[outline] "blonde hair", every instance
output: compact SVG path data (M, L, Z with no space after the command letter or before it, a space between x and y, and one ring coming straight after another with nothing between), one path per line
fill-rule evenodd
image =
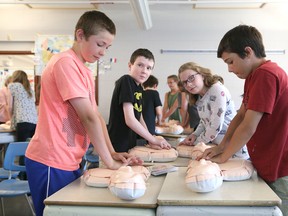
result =
M214 84L218 82L218 81L224 84L224 81L222 77L218 75L214 74L212 74L211 70L207 68L205 68L201 66L196 63L192 62L188 62L184 64L180 66L180 67L178 70L178 75L179 77L181 73L186 70L192 70L202 75L203 79L204 85L209 88L210 87ZM198 95L192 95L190 92L189 97L189 104L195 104L196 101L198 97Z
M27 93L28 93L29 97L32 97L33 96L29 80L28 81L28 77L27 75L24 71L20 70L17 70L13 72L12 77L12 82L17 82L22 84Z

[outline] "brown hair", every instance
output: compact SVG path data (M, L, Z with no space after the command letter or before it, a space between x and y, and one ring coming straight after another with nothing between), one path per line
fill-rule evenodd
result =
M179 77L181 73L186 70L192 70L202 75L204 84L208 88L219 81L223 84L224 84L224 81L222 77L218 75L213 75L210 69L206 68L203 67L193 62L188 62L182 65L181 65L178 71L178 75ZM196 101L198 97L198 95L194 95L190 93L189 96L189 102L190 104L194 104Z
M132 53L132 54L130 58L130 63L133 64L134 64L137 58L139 57L143 57L149 60L152 60L155 64L155 59L153 53L149 50L144 48L140 48L136 50Z
M250 47L258 58L262 58L266 57L265 50L263 43L262 35L261 34L255 27L246 25L239 25L230 30L224 35L219 44L217 52L217 57L221 59L223 52L234 53L238 54L239 57L243 59L247 56L246 47Z
M153 87L154 85L158 86L158 82L159 83L157 78L155 76L151 75L150 75L148 79L142 84L144 88Z
M27 75L24 71L20 70L17 70L13 72L12 77L12 82L17 82L22 84L27 93L28 93L29 97L32 97L33 96L29 80L28 81L28 77Z
M176 82L178 83L179 79L178 76L173 74L174 75L170 75L166 78L168 79L172 79Z
M116 29L115 25L111 19L102 12L93 10L94 11L88 11L83 14L79 19L75 27L74 40L76 40L76 34L75 34L78 29L82 29L86 40L92 35L96 35L100 32L104 30L108 31L111 35L116 35Z
M210 69L206 68L203 67L193 62L190 62L186 63L181 66L180 67L178 71L178 76L184 71L188 69L195 71L203 76L204 80L204 85L207 87L211 87L211 86L219 81L223 84L224 84L224 81L222 77L218 75L213 75Z

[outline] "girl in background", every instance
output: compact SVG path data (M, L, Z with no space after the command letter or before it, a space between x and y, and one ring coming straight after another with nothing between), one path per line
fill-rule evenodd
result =
M0 124L4 124L9 121L10 121L11 117L12 109L12 98L10 93L8 89L8 85L11 81L12 77L10 76L8 77L7 77L5 81L4 86L0 91Z
M183 127L186 125L188 116L187 108L188 106L188 101L186 97L186 93L181 91L180 92L179 80L177 75L171 75L167 77L167 83L170 89L170 91L165 93L165 94L162 118L161 122L164 123L168 117L168 122L171 120L175 120L177 123Z
M16 137L17 141L25 141L33 136L35 131L37 120L37 114L35 102L35 98L29 82L27 74L21 70L16 70L12 75L12 79L10 84L7 86L10 91L13 99L13 105L11 123L11 129L16 130Z
M162 120L160 121L164 122L168 117L168 121L171 120L175 120L179 122L180 123L182 122L181 115L180 111L178 109L174 109L173 112L170 110L175 102L178 98L178 95L181 94L178 85L178 80L179 82L177 75L171 75L167 77L167 83L170 89L170 91L165 93L164 104L163 109Z

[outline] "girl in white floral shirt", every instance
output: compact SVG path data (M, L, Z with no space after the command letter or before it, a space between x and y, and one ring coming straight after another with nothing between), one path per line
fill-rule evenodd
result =
M35 131L37 120L37 112L36 108L34 95L29 82L27 74L23 70L18 70L13 73L12 78L12 82L8 86L9 89L13 98L13 107L11 123L11 128L16 130L16 135L17 141L25 141L33 136Z
M183 141L179 144L190 145L194 145L200 142L204 142L206 144L220 144L226 132L231 121L236 114L236 111L229 90L222 84L224 83L223 78L217 75L213 75L209 69L200 66L193 62L189 62L182 65L179 69L179 77L185 89L195 101L200 119L200 122L196 130ZM248 159L249 157L246 146L245 146L237 152L233 157Z

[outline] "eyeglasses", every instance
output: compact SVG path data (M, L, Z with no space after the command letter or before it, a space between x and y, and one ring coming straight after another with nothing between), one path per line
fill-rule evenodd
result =
M195 79L195 76L200 73L195 73L197 74L190 75L187 80L183 81L181 81L184 87L186 87L188 83L192 83Z

